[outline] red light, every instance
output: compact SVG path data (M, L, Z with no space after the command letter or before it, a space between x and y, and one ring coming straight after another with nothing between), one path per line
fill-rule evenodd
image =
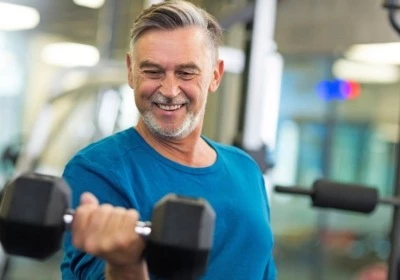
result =
M353 99L357 98L360 94L361 90L360 84L356 82L352 81L347 81L348 84L350 89L348 94L347 99Z

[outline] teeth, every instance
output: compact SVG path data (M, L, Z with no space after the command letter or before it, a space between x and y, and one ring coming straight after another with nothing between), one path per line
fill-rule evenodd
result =
M176 110L182 107L184 105L167 105L157 104L159 108L160 108L164 110L171 111Z

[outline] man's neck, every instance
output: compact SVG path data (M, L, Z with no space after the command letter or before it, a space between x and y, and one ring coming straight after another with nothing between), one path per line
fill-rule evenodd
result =
M142 136L147 143L159 153L165 157L180 164L193 167L204 167L212 165L216 159L216 152L207 144L205 140L201 138L201 127L195 130L187 136L181 139L166 139L159 137L152 133L142 121L139 121L136 127L137 132Z

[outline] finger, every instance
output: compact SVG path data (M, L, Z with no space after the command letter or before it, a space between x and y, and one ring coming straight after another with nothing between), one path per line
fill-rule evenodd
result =
M97 206L93 204L87 204L78 207L75 212L74 217L71 228L72 238L73 243L75 247L82 250L84 246L85 241L87 234L88 226L90 223L91 218L92 214L96 210Z
M124 215L127 209L120 207L115 207L112 212L108 220L106 227L103 228L102 234L104 234L103 241L103 251L109 251L118 250L119 248L123 248L126 241L127 235L126 237L126 232L123 231L121 226L124 222Z
M135 237L135 226L138 219L138 215L136 211L131 209L130 210L122 209L124 210L120 212L120 219L118 220L118 224L116 224L118 238L120 238L120 242L122 247L128 246L134 241Z
M129 240L129 244L125 244L130 246L130 249L132 253L136 256L135 259L140 259L140 257L144 248L144 239L135 232L135 227L139 219L139 215L137 211L132 209L128 209L125 213L120 225L121 232L125 233L127 237L128 241Z
M125 217L126 221L125 223L124 221L124 225L128 231L129 228L131 231L135 231L135 227L140 218L140 217L139 213L135 210L133 209L129 209L126 213ZM137 240L140 242L136 243L136 245L138 250L141 251L144 249L145 243L143 238L137 234L135 234L135 240ZM129 224L128 221L131 221Z
M81 203L75 211L74 218L71 228L72 231L73 243L76 248L83 250L87 236L91 232L87 230L92 218L93 212L95 212L99 207L97 198L93 194L89 193L83 193L81 196Z
M110 222L110 231L106 233L111 237L104 246L110 246L103 249L113 253L105 256L109 263L123 265L135 263L139 263L142 258L142 254L144 247L144 242L142 238L134 232L134 228L138 219L138 212L132 209L128 210L121 208L115 211L116 216Z
M104 204L97 207L93 212L90 218L87 222L86 229L84 233L85 244L84 245L84 250L89 253L95 255L101 255L107 248L103 245L108 243L108 239L112 238L112 235L108 233L113 226L114 220L116 219L115 214L115 208L108 204Z
M81 205L89 204L93 204L98 205L99 203L98 199L91 193L89 192L85 192L81 195L80 200Z

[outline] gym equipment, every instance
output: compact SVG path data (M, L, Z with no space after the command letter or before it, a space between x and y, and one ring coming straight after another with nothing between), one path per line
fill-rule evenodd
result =
M323 208L332 208L342 210L353 211L367 214L373 212L377 204L388 204L392 206L400 206L400 199L390 197L388 198L379 198L377 189L355 184L341 183L336 182L324 179L319 179L314 182L312 188L310 189L295 187L274 186L275 191L279 193L285 193L297 195L306 195L311 197L312 202L312 206Z
M395 0L385 0L382 6L388 10L388 18L391 25L396 32L400 35L400 23L397 21L398 17L397 18L396 13L399 9L400 11L400 4Z
M50 256L60 249L64 231L69 227L73 220L74 211L70 209L70 188L62 178L34 173L27 173L18 177L6 186L0 208L0 241L7 253L36 259L44 259ZM146 240L145 256L150 273L170 279L195 279L205 272L213 237L215 214L211 206L205 200L179 196L171 194L166 196L155 205L151 222L138 222L134 230Z
M392 225L390 233L390 238L392 250L391 250L388 262L388 280L395 280L400 279L400 208L396 207L393 214L392 221ZM395 31L400 35L400 23L399 19L400 3L398 0L385 0L382 6L388 10L388 19L390 24ZM397 171L394 194L398 197L400 194L400 177ZM400 150L397 146L396 165L396 170L400 165ZM396 142L399 144L400 140Z

